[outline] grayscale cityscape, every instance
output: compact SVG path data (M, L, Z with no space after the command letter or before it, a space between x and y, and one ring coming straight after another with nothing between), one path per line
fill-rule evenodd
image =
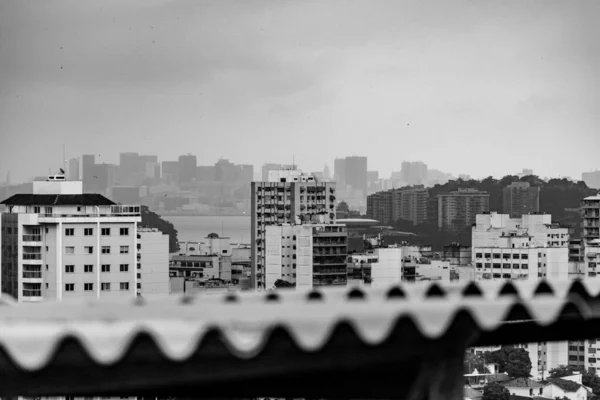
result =
M344 1L224 0L0 1L0 397L14 399L186 399L190 398L480 400L600 400L600 79L600 1L348 0Z

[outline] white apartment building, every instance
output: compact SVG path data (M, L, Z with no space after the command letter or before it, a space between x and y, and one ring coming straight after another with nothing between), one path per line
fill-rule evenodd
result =
M137 248L137 223L141 221L140 206L117 205L102 195L83 193L81 181L65 181L63 176L50 176L47 181L33 183L33 194L17 194L3 201L7 211L1 215L0 256L2 292L12 295L19 301L41 301L45 299L61 300L70 298L95 297L136 296L138 255Z
M144 295L165 294L169 294L169 236L154 228L148 228L140 227L137 231L137 280L137 293Z
M273 288L275 283L279 279L296 284L296 288L310 288L314 286L347 285L347 268L346 264L347 250L347 231L345 225L337 224L308 224L298 225L284 224L280 226L271 225L266 227L266 288Z
M268 171L269 182L252 182L251 187L251 220L252 260L251 287L262 289L266 287L265 273L266 261L266 250L265 243L267 226L283 224L301 224L305 222L328 224L335 223L336 188L334 182L319 182L312 176L295 169L287 169L275 171Z
M550 214L530 214L524 215L520 218L512 218L507 214L492 213L476 215L476 223L472 231L472 260L476 273L476 279L569 279L569 230L552 223Z

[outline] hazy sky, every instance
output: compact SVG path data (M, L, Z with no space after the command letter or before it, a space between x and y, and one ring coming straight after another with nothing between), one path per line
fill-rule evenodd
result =
M401 160L423 160L431 167L456 174L503 175L528 167L543 176L560 174L580 177L580 173L600 166L600 0L478 1L321 0L317 1L85 0L0 0L0 182L10 169L13 180L46 174L49 167L61 167L63 142L70 158L85 153L102 154L101 161L116 162L119 152L134 151L158 155L162 161L189 152L196 154L200 164L211 165L221 156L237 163L291 162L292 156L304 170L318 170L338 156L368 155L370 169L379 169L384 176L400 168Z

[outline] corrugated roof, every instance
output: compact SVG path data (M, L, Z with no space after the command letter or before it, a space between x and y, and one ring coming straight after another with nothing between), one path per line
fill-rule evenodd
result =
M318 289L306 292L281 290L277 292L120 300L65 301L0 306L0 395L19 393L23 394L100 393L111 389L164 391L168 394L191 389L219 397L230 396L321 397L350 395L363 398L399 396L417 386L432 387L431 376L447 374L456 378L459 385L451 389L462 396L462 357L467 346L575 339L600 336L599 282L550 282L448 284L428 283L379 288ZM419 373L428 370L430 381L420 381Z
M503 382L500 384L506 387L531 388L540 388L545 386L545 385L539 382L526 378L516 378L509 381Z
M550 378L546 381L557 386L566 392L577 392L582 386L582 385L576 382L570 381L565 379L555 378Z
M101 206L114 205L117 204L102 195L87 193L85 194L70 195L50 194L16 194L5 200L0 204L11 205L24 205L41 206L64 205L92 205Z

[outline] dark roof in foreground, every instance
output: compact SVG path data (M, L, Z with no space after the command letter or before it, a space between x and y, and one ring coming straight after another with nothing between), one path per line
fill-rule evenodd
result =
M68 205L92 205L101 206L114 205L117 204L102 195L98 194L85 193L85 194L68 195L52 194L16 194L5 200L0 204L9 205L33 205L37 206Z
M211 398L289 397L294 398L394 398L462 400L464 395L463 357L468 347L547 341L574 340L600 336L600 282L592 281L534 281L402 284L390 287L336 288L319 288L219 295L174 296L114 299L74 299L61 302L14 303L6 296L0 296L0 396L112 396L164 397Z

